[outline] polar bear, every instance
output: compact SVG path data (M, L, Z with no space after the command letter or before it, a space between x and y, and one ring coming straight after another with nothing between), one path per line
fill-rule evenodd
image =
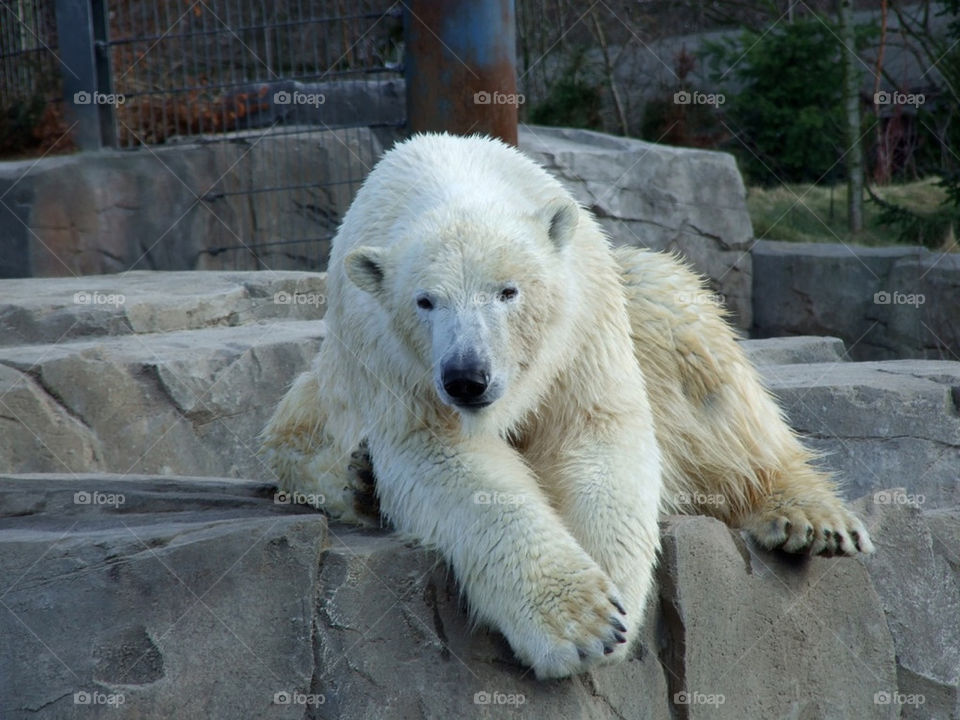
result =
M451 565L476 617L502 631L517 656L542 678L567 676L625 656L641 625L659 547L658 517L663 511L707 513L746 530L764 547L817 554L871 552L869 533L841 502L829 477L817 469L740 349L719 307L710 302L701 280L671 256L634 249L613 249L595 221L554 178L517 150L490 138L424 133L396 146L373 169L344 218L329 261L327 333L313 367L296 380L264 430L264 449L282 487L344 521L363 522L372 498L369 473L361 472L363 444L373 463L378 507L400 532L440 551Z

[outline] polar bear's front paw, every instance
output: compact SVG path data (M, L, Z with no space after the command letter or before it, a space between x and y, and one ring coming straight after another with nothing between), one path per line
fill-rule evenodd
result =
M742 525L760 545L772 549L780 549L787 552L829 556L874 552L874 548L868 532L860 520L848 510L838 498L820 501L774 496L769 497L763 507L748 518Z
M600 660L620 660L627 653L628 621L626 612L617 590L603 572L597 568L591 568L573 574L549 579L542 589L541 600L535 609L538 615L536 624L542 629L542 635L534 640L531 663L538 679L563 677L582 672Z

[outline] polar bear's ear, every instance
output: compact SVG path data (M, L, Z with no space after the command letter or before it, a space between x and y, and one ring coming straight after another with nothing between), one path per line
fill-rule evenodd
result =
M355 249L346 255L344 259L344 266L348 278L361 289L371 294L377 294L382 288L384 276L383 261L383 249L372 247L361 247Z
M547 226L549 236L551 240L558 249L567 245L575 233L579 219L579 206L571 200L566 198L558 198L548 203L540 212L539 216Z

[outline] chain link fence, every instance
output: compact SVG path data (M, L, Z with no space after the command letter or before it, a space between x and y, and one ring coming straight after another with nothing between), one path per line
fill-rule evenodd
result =
M380 0L281 0L277 2L242 0L127 0L120 2L61 0L1 0L0 5L0 156L5 158L92 147L107 147L155 154L163 167L180 177L217 220L218 242L206 245L200 267L250 269L290 267L321 268L338 221L385 143L406 124L402 74L403 35L401 5ZM165 149L184 144L209 146L211 172L181 172Z

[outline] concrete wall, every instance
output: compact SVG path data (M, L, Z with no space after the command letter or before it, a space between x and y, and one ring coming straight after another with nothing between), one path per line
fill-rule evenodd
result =
M853 359L874 360L897 358L960 359L960 254L932 252L918 247L868 248L835 244L804 244L758 240L753 249L754 336L763 337L790 335L827 335L843 338Z

